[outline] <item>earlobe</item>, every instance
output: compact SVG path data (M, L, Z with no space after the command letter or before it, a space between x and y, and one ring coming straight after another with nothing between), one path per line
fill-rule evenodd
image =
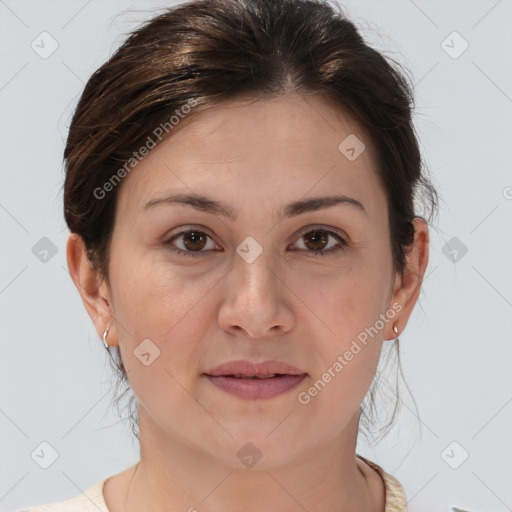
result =
M108 290L99 272L94 269L86 254L85 246L81 237L75 233L71 233L68 239L66 250L68 268L72 279L79 293L83 303L89 315L95 326L96 332L101 339L105 330L111 323L113 315L111 308L111 302L108 294Z

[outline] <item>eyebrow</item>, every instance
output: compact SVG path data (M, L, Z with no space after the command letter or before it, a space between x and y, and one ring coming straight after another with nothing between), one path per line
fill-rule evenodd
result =
M238 212L229 205L221 201L218 201L200 194L190 193L192 194L177 193L165 197L152 199L144 206L143 211L147 210L161 204L171 204L175 203L189 205L201 211L217 215L223 216L233 221L237 218ZM282 217L293 217L304 213L317 211L329 207L336 205L345 205L354 206L359 211L367 215L367 213L362 203L355 199L338 194L320 197L315 197L299 200L285 205L280 212Z

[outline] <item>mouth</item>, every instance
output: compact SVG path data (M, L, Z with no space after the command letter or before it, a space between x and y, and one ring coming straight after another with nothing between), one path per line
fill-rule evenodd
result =
M291 390L303 381L308 374L293 366L277 361L268 361L263 363L255 364L248 361L235 361L217 367L204 374L208 381L221 390L236 397L246 399L265 399L275 397Z

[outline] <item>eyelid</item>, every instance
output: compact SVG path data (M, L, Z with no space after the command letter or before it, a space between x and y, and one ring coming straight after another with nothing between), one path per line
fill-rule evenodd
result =
M331 231L335 233L342 238L348 241L348 235L343 231L339 229L334 227L321 225L317 224L311 224L301 229L294 237L299 237L311 231L318 230L327 231ZM209 236L219 245L212 233L209 229L201 225L197 225L191 224L183 226L180 231L172 232L164 235L163 239L167 241L174 236L182 234L187 232L196 230L203 232Z
M332 232L338 235L339 237L345 239L348 243L348 235L343 231L337 228L333 227L315 224L313 224L305 227L300 230L298 234L299 237L311 231L321 231Z
M207 235L219 245L214 236L210 230L204 226L200 225L191 224L189 225L184 225L172 230L172 231L165 234L162 238L164 241L164 243L169 241L173 238L191 231L195 231L204 233Z

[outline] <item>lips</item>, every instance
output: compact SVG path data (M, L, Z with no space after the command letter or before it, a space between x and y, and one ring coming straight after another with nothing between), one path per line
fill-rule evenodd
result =
M239 360L222 364L204 373L207 375L216 377L220 376L238 378L257 378L262 379L288 375L304 375L307 373L287 363L276 361L267 361L260 363L253 363L247 360Z
M223 364L210 370L204 375L214 386L223 391L238 398L253 400L258 399L269 399L290 391L301 383L308 374L289 364L278 361L267 361L257 364L243 360Z

